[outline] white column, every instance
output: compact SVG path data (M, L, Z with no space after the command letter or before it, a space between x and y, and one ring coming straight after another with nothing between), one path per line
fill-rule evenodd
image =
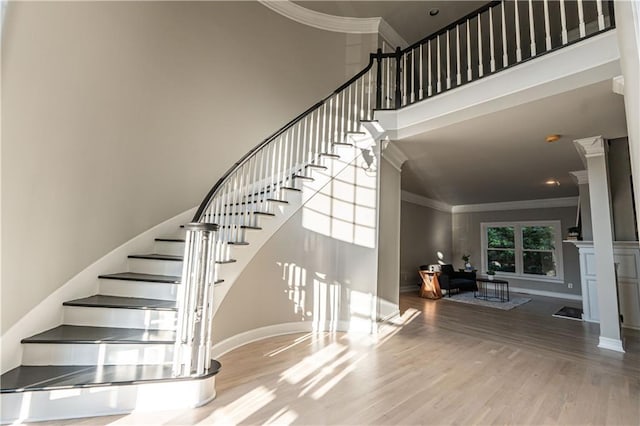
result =
M582 239L586 241L593 241L592 226L590 200L587 170L581 170L579 171L574 171L570 172L579 189L580 210L581 226L581 231Z
M613 230L607 161L607 145L602 135L573 141L586 162L589 185L594 248L596 260L596 266L598 305L600 320L600 335L598 347L620 352L624 352L620 326L617 288L613 248Z

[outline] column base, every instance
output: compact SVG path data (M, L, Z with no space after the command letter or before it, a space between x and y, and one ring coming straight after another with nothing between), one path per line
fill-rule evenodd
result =
M626 353L623 347L623 343L621 339L614 339L601 336L599 338L599 342L598 346L599 348L611 350L622 353Z

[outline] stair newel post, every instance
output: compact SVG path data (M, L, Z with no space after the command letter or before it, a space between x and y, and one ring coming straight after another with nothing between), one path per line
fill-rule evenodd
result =
M376 94L375 109L382 109L382 48L377 48L376 59L377 66L376 75Z
M211 326L213 288L216 277L215 269L216 233L219 225L208 223L191 223L186 225L186 238L182 277L182 285L178 300L178 324L173 365L173 372L174 376L202 375L208 370L210 362Z
M401 66L402 54L400 47L397 47L395 52L396 66L396 72L395 79L396 77L395 86L395 108L397 109L401 108L402 104L401 79L401 74L403 71Z

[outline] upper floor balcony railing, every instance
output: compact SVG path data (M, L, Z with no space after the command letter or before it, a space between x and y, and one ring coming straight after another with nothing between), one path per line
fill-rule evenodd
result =
M613 2L600 0L553 1L549 0L508 0L490 2L477 10L403 50L397 49L395 53L387 54L378 53L378 109L398 109L497 72L607 30L614 27Z

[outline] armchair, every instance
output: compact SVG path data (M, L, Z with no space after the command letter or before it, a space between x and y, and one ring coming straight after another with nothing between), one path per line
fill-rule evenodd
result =
M451 264L446 264L441 266L441 272L438 278L439 280L440 288L447 290L448 297L451 297L452 290L457 290L457 292L464 291L477 291L476 276L476 272L456 272Z

